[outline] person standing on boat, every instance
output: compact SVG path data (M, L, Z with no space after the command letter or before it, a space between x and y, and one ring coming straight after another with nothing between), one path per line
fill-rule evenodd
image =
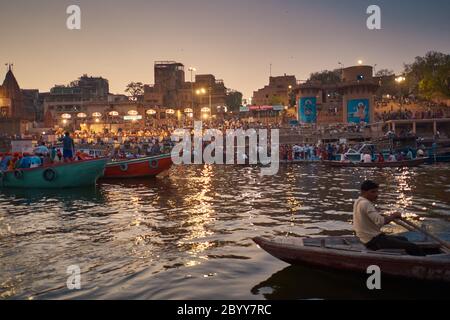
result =
M378 199L379 185L373 181L367 180L362 183L361 188L361 196L355 201L353 209L353 227L356 235L365 246L370 250L393 249L403 249L410 255L419 256L423 256L424 254L421 248L413 243L409 242L407 238L398 236L387 235L381 232L381 228L395 220L401 218L401 213L397 212L390 215L382 215L376 210L373 204Z
M69 132L65 132L65 136L63 137L58 140L63 142L63 155L64 161L69 160L71 160L73 157L75 147L73 139L70 137L70 133Z

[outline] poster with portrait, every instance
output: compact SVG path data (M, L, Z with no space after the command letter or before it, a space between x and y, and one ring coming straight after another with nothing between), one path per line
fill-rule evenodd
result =
M347 103L347 119L348 123L358 123L358 124L362 122L369 123L370 117L370 109L369 100L367 99L355 99L353 100L349 100Z
M317 119L317 108L316 104L317 100L316 97L305 97L300 99L299 118L301 123L315 123Z

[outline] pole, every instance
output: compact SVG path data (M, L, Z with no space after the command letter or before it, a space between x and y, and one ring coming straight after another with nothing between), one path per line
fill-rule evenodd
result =
M435 241L437 243L441 245L441 250L447 253L450 253L450 245L446 242L440 239L433 235L411 222L403 218L401 218L397 220L394 220L394 222L401 226L410 231L418 231Z
M210 119L212 116L212 108L211 93L212 89L213 88L209 87L209 105ZM211 119L210 120L211 122Z
M194 69L190 68L191 78L191 106L193 114L193 115L195 114L194 107L194 93L193 76L193 70Z

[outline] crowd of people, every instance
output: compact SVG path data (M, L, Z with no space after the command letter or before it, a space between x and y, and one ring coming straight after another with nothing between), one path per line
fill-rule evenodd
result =
M376 112L375 115L376 121L402 120L425 119L436 119L445 118L446 116L444 109L429 109L425 111L424 110L420 111L419 110L413 111L406 109L394 111L383 111L382 113Z
M310 161L333 160L337 160L338 155L346 153L350 148L348 144L333 143L323 144L321 143L316 145L310 144L289 144L280 146L280 160L285 161Z

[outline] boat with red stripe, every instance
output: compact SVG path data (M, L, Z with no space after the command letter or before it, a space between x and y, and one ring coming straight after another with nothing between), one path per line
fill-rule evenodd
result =
M169 170L173 163L170 154L164 154L160 155L139 158L129 159L124 159L114 160L110 162L106 165L105 172L103 178L129 178L148 177L152 177L157 175L165 171Z

